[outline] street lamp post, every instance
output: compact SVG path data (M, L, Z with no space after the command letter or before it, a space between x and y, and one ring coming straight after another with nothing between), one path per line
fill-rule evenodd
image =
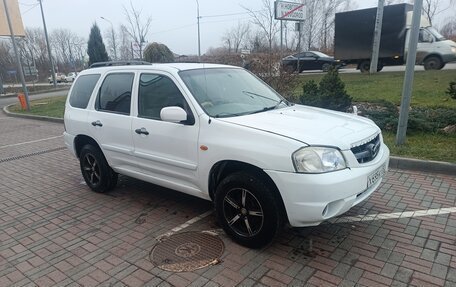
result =
M111 21L108 19L102 16L100 18L110 23L111 27L111 33L112 41L114 56L114 60L117 60L117 52L115 40L115 34L114 27Z
M200 63L201 61L201 52L200 35L200 17L201 19L199 12L199 2L200 1L196 0L197 6L197 18L198 34L198 59Z
M46 24L43 10L42 1L43 0L37 0L39 1L42 17L43 25L45 36L46 43L48 52L49 59L51 67L52 77L54 89L56 86L56 81L54 65L53 63L51 51L49 41Z

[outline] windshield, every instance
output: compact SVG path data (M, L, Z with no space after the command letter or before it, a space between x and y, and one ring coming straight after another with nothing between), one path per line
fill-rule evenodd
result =
M281 106L287 106L288 102L260 80L250 73L242 69L230 68L213 68L209 69L198 69L178 72L180 76L199 104L209 116L216 117L228 117L237 116L255 113L277 108Z
M442 41L447 39L439 33L434 27L427 27L426 29L439 41Z

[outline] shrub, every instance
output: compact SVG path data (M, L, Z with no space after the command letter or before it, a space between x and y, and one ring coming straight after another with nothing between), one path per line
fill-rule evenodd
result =
M154 63L165 63L174 62L174 56L170 49L166 46L166 45L154 42L150 44L145 48L144 53L144 59L149 62Z
M345 85L339 76L337 69L331 68L322 79L317 87L316 83L313 81L306 82L303 86L303 93L300 97L300 102L303 104L308 105L340 111L347 111L351 107L352 99L347 93L345 89Z
M456 99L456 81L451 81L449 84L448 90L446 92L451 98Z
M448 108L414 108L410 110L407 128L408 132L437 132L445 127L456 123L456 109ZM396 131L399 117L398 107L389 102L381 101L382 102L368 104L362 103L357 104L362 115L372 119L382 130L389 131Z

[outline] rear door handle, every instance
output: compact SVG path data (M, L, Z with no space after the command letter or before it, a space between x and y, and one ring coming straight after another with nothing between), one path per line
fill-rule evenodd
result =
M93 121L91 124L94 126L97 126L102 127L103 126L101 122L98 120L97 121Z
M134 131L138 134L150 135L149 134L149 132L143 127L141 128L139 130L139 128Z

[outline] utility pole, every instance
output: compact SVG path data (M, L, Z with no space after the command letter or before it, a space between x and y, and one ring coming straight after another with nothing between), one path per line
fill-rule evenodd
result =
M110 23L111 27L111 31L112 43L114 55L114 60L117 60L117 47L115 39L115 32L113 24L110 20L102 16L100 18Z
M25 96L26 106L27 111L30 111L30 105L28 91L25 80L20 56L16 45L15 36L12 25L7 4L7 0L3 0L5 11L6 16L10 32L14 51L15 52L18 69L18 71L24 92Z
M371 61L370 70L370 74L373 74L377 72L378 64L379 51L381 38L382 26L383 18L384 4L384 0L378 0L378 4L377 11L375 26L373 42L372 56Z
M201 62L201 50L200 33L200 17L201 19L199 12L199 2L200 1L196 0L197 6L197 18L198 34L198 61Z
M45 34L46 43L47 47L49 60L51 67L51 73L54 88L56 88L56 87L55 68L54 67L49 41L46 24L44 14L42 3L42 0L38 0L39 4L40 2L40 7L42 16L43 26Z
M405 143L407 127L411 96L413 85L414 73L416 58L417 47L419 31L420 28L421 14L423 0L415 0L414 5L412 21L412 25L410 30L408 47L406 65L405 77L403 87L402 95L399 118L397 133L396 138L396 144L401 145Z

